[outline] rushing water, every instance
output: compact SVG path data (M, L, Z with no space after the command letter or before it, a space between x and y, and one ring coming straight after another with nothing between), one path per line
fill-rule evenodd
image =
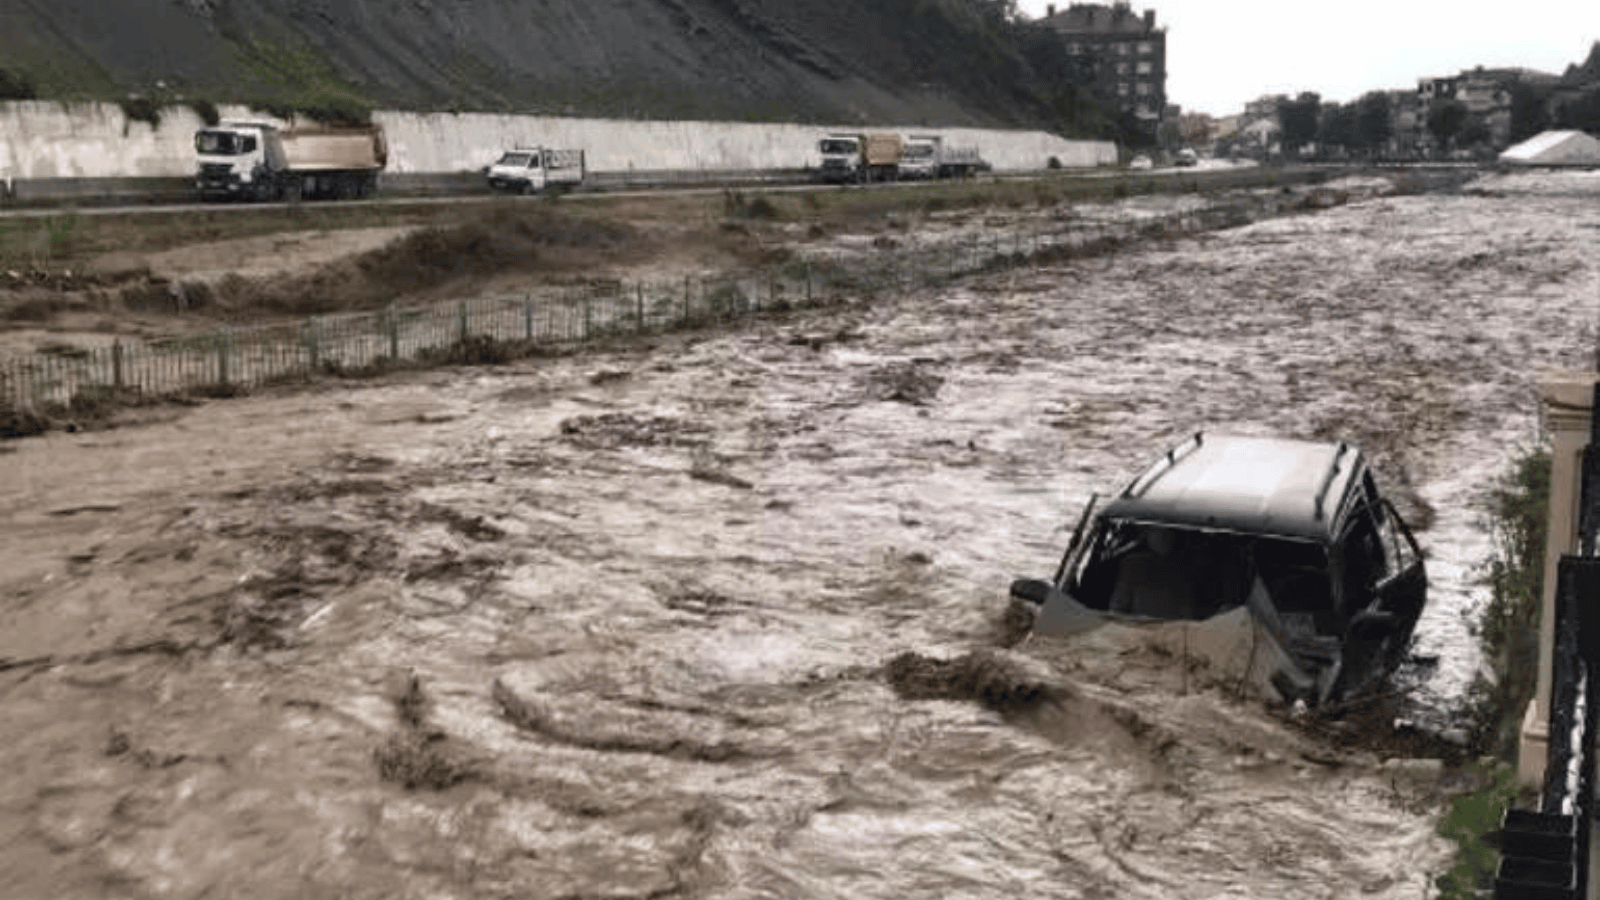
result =
M1425 705L1446 709L1476 668L1464 617L1479 600L1473 572L1489 548L1471 498L1536 434L1534 378L1541 369L1586 364L1592 343L1600 215L1589 197L1395 197L1043 269L1006 271L928 294L496 369L418 373L346 388L226 401L136 429L25 440L0 461L6 527L0 733L12 765L0 784L0 882L19 896L100 897L1419 897L1449 856L1433 828L1443 790L1437 768L1321 746L1254 702L1146 647L1040 642L994 651L996 619L1011 577L1048 573L1087 494L1117 484L1154 451L1197 429L1351 437L1366 446L1422 529L1434 589L1418 650L1440 658L1421 690Z

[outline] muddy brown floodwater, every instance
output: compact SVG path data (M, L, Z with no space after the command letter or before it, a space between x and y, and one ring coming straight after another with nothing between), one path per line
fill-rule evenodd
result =
M69 898L1426 897L1453 849L1433 830L1448 786L1435 766L1321 745L1254 703L1154 652L995 645L996 621L1011 577L1049 572L1084 499L1194 429L1349 437L1367 446L1421 528L1435 589L1418 648L1440 665L1409 677L1443 709L1476 667L1463 619L1481 599L1472 571L1489 548L1472 497L1537 435L1535 383L1542 370L1591 364L1600 294L1600 180L1578 176L1492 178L1460 196L1391 196L1065 264L979 276L933 291L499 367L419 372L175 409L166 420L106 432L44 435L0 447L0 745L0 896Z

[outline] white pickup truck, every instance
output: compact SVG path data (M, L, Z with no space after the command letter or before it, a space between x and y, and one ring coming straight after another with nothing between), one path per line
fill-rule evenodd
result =
M586 173L584 150L562 150L540 147L527 147L509 150L487 169L486 175L489 185L496 190L513 193L534 194L546 191L564 190L583 183Z

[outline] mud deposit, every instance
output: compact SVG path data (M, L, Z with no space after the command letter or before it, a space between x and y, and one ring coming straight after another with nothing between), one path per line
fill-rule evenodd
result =
M1500 180L1474 195L1388 197L1047 268L1002 272L913 296L498 368L442 370L208 404L144 427L13 441L0 461L0 744L0 895L67 898L1423 897L1452 850L1433 830L1447 785L1436 768L1316 741L1155 648L1071 652L1040 642L998 648L999 613L1012 576L1048 574L1087 493L1116 483L1151 452L1196 429L1348 437L1366 445L1420 531L1436 586L1418 649L1441 660L1406 676L1441 709L1475 668L1462 616L1479 600L1471 570L1488 548L1471 498L1536 432L1537 373L1591 363L1600 295L1600 208L1592 179L1555 183Z

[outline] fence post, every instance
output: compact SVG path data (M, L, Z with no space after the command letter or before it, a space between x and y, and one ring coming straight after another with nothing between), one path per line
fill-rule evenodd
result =
M119 340L113 342L111 350L112 362L112 379L114 389L121 390L123 386L123 348Z
M531 341L533 338L533 306L531 294L525 295L523 309L525 340Z
M641 281L636 284L636 332L641 334L645 332L645 317L643 291L643 285Z
M230 339L231 337L230 330L225 326L218 333L215 339L218 357L218 381L220 385L226 386L230 383L229 362Z
M309 355L309 375L313 374L320 370L319 323L318 317L313 316L308 319L304 327L304 333Z
M593 303L593 296L585 296L583 300L583 322L582 339L586 341L589 339L592 321Z
M459 331L459 342L464 345L467 341L469 335L468 322L467 305L465 301L460 301L458 305Z
M390 359L396 363L399 359L399 316L395 305L391 303L386 307L385 314L389 343Z

